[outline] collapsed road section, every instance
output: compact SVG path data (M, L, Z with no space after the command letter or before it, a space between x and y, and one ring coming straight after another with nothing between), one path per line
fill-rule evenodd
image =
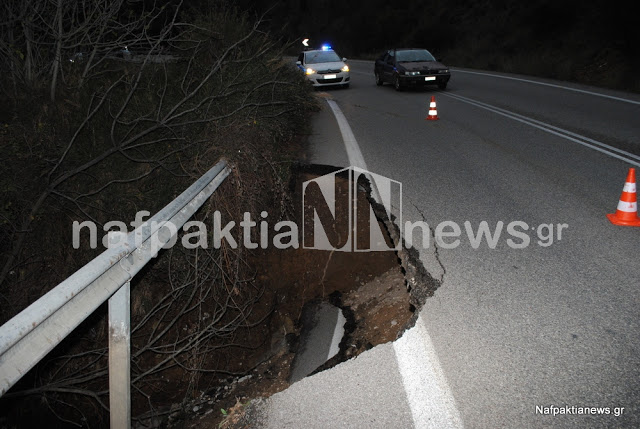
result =
M300 248L260 250L251 264L257 267L256 277L266 291L261 301L268 314L260 332L256 331L250 335L257 347L241 349L227 360L230 376L220 377L216 385L187 404L181 404L169 418L169 425L188 420L198 420L197 427L213 427L221 424L225 427L233 427L243 418L250 418L246 405L258 398L266 398L313 374L320 373L379 345L393 341L414 325L419 310L427 296L431 296L439 284L421 269L420 259L405 250L377 252L346 252L330 250ZM334 166L298 166L291 186L292 206L298 210L293 216L300 226L309 219L303 219L302 184L309 180L337 170ZM370 188L361 183L353 197L356 205L374 207L377 225L389 244L393 243L392 235L396 234L391 220L386 218L384 210L371 203ZM328 232L338 238L345 237L349 224L335 221L345 209L338 204L331 213L334 229ZM336 175L335 201L348 202L343 197L349 193L349 180L348 176ZM370 227L370 219L365 222L355 222L356 233L364 234ZM303 204L321 207L324 202L309 200L308 195ZM320 215L330 213L319 209Z

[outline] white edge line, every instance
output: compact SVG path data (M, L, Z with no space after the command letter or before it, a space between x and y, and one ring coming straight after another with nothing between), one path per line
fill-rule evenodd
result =
M590 148L633 165L640 167L640 162L635 161L624 156L616 154L611 151L586 142L562 133L562 132L577 135L566 130L538 121L524 117L520 118L514 113L498 110L498 108L463 97L451 94L441 94L449 97L475 106L512 119L566 139ZM613 149L620 152L624 152L627 156L636 157L635 155L628 153L614 147ZM536 124L534 121L544 125L544 126ZM607 147L604 143L597 142ZM555 131L554 129L560 130L561 132ZM581 136L579 137L587 139L586 137Z
M455 68L451 68L457 73L464 73L488 76L492 77L523 82L567 90L601 97L632 104L640 105L639 101L632 100L590 91L573 88L561 85L548 83L532 80L500 75L489 73L472 71L462 70Z
M415 326L393 343L396 359L414 424L416 429L457 429L463 426L454 398L447 383L427 330L419 315ZM335 101L327 100L337 120L344 142L351 165L367 170L366 164L357 142L345 117ZM377 193L377 188L371 190Z
M369 171L361 151L346 118L335 101L327 99L327 101L337 121L343 139L349 162L351 166L360 168L364 170ZM382 200L376 185L375 181L371 179L370 181L371 187L371 191L373 199L380 203Z
M393 343L393 347L412 415L415 429L454 429L463 428L463 423L441 367L429 335L421 316L419 316L414 327L404 333L402 337Z
M332 110L338 124L345 145L350 165L361 168L368 171L365 161L360 149L346 118L335 101L327 99L327 103Z
M459 73L463 73L480 75L492 77L529 83L539 85L562 89L575 92L601 97L632 104L640 105L640 101L604 94L592 91L584 90L561 85L548 83L534 80L501 75L492 73L464 70L450 66L450 70ZM370 63L375 63L375 61L367 60L348 60L353 62ZM372 73L368 73L359 71L351 70L351 73L364 74L369 75Z

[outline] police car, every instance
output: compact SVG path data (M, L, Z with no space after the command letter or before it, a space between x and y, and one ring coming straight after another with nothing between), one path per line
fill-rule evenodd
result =
M299 54L296 64L304 72L306 77L312 84L315 87L329 86L338 85L344 88L348 88L350 81L349 67L346 63L346 58L340 58L336 52L332 50L330 46L324 45L321 49L304 51Z

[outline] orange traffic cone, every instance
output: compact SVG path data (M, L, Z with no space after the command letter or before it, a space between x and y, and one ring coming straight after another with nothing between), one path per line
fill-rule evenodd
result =
M640 226L640 219L637 214L638 213L636 187L635 168L630 168L627 177L615 214L607 214L608 219L615 225L628 226Z
M438 120L439 118L437 114L435 96L432 96L431 99L429 107L428 116L424 119L427 120Z

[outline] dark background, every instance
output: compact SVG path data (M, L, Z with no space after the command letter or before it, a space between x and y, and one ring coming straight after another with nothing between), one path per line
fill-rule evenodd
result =
M257 1L241 0L233 3L240 9L255 15L266 13L270 30L284 40L295 42L293 52L302 47L300 40L308 36L314 48L327 41L342 57L372 59L382 51L394 46L424 47L448 65L521 73L629 90L640 91L638 47L640 40L636 16L630 11L630 2L603 2L568 0L536 0L532 1L510 0L444 0L391 2L384 0L307 0Z

